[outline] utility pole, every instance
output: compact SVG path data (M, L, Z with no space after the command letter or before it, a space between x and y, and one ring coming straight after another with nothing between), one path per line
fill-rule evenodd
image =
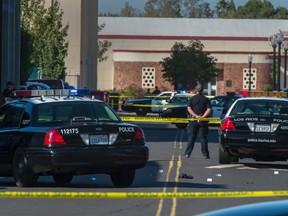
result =
M98 0L82 0L81 3L81 44L80 59L81 57L80 73L81 77L80 78L81 88L86 87L91 90L97 90L97 70L98 36Z

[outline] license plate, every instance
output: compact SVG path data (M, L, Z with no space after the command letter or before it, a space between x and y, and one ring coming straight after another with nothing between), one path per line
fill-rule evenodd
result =
M255 131L258 132L270 132L271 130L271 129L270 125L256 125Z
M90 144L93 145L107 145L108 143L108 136L106 135L90 135Z

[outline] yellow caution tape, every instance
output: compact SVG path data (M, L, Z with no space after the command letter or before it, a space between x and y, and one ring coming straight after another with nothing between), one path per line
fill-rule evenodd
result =
M149 95L141 97L137 97L126 95L127 96L123 95L109 95L109 98L125 98L140 99L154 98L158 95ZM164 99L170 99L170 96L158 96L157 99L163 98Z
M156 198L156 199L163 198L197 198L195 199L202 198L237 198L260 197L284 197L288 196L288 191L242 191L220 192L21 192L7 191L5 192L0 192L0 197L3 198L64 198L75 199L73 198L80 199L84 198L93 199L97 198L99 199L110 198L108 199L115 198L120 199L131 198L135 199L136 198L147 198L151 199Z
M249 94L250 96L255 97L268 97L266 96L273 97L288 97L288 93L286 92L282 92L266 91L251 91Z
M168 118L156 117L152 117L128 116L120 116L123 121L128 122L145 122L164 123L187 123L190 121L194 121L197 119L193 118ZM202 118L201 121L209 121L209 124L220 124L221 122L220 118Z
M124 104L125 107L158 107L167 108L176 107L180 105L178 104L173 104L175 105L169 104Z
M129 105L127 104L115 103L112 101L111 101L107 103L111 106L120 106L124 105L126 107L144 107L142 108L151 107L151 108L154 107L152 108L156 107L165 108L169 108L178 107L179 105L180 104L176 105L178 104L171 105L173 104L152 104L154 105L150 104L133 104Z

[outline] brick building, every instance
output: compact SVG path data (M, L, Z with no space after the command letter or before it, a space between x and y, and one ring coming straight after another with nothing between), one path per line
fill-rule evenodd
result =
M287 25L287 20L262 20L208 19L160 18L134 18L112 17L99 17L98 24L104 23L105 27L98 35L98 40L108 40L112 42L112 46L107 53L109 60L98 64L98 87L104 90L125 88L130 85L136 85L144 89L148 88L152 88L156 85L163 89L172 89L171 85L163 80L161 69L159 62L164 58L170 56L170 52L171 48L176 41L181 42L185 44L192 40L200 40L205 47L204 51L208 52L217 59L217 67L220 71L215 82L212 86L216 90L216 94L221 94L228 91L235 91L248 89L249 73L248 55L251 54L253 58L251 73L251 90L261 91L268 85L272 86L272 74L273 52L270 42L271 36L279 32L279 28L285 32ZM281 64L281 88L283 87L284 73L284 62L282 59Z
M211 19L158 18L99 17L97 16L98 0L58 0L64 13L63 22L69 24L68 36L69 46L68 55L65 61L67 74L66 79L70 84L79 87L97 88L97 90L105 90L120 89L132 85L136 85L144 89L151 88L157 85L161 88L173 88L170 84L164 81L159 63L162 59L170 55L170 49L176 41L186 43L192 40L199 40L205 45L205 50L217 59L217 66L220 71L213 86L218 94L229 91L248 89L248 54L253 55L252 72L252 90L264 90L265 85L272 85L273 50L270 43L271 36L282 30L286 36L287 20ZM19 43L19 31L20 1L15 0L0 4L0 9L2 20L0 27L3 31L1 35L2 40L8 43L2 43L1 50L2 55L1 61L1 75L0 79L2 89L5 85L5 81L9 79L15 80L15 84L19 83L19 70L20 66L19 55L20 50ZM112 46L107 53L109 60L97 64L97 40L108 40L112 42ZM284 79L287 81L284 71L284 58L282 53L282 60L280 66L280 88L284 87ZM97 37L97 23L106 25ZM51 1L46 1L47 7L51 5ZM16 40L10 40L6 38L13 38Z
M287 20L211 19L162 18L116 17L98 17L98 25L105 23L104 29L95 38L95 31L92 31L95 26L95 20L97 20L97 14L92 12L97 5L95 0L86 1L85 5L78 0L60 0L64 15L63 23L69 23L68 37L69 43L68 56L66 60L67 73L66 80L72 85L83 88L83 83L89 82L92 87L94 82L98 90L105 90L120 89L132 85L137 85L145 90L154 86L170 89L171 85L163 80L159 62L164 58L170 56L171 47L177 41L185 44L192 40L200 40L205 47L204 51L208 52L217 59L217 67L220 71L213 86L218 94L229 91L248 89L247 81L248 77L248 54L253 55L251 90L264 90L264 85L272 85L273 50L270 43L271 36L278 33L280 28L283 32L287 31ZM108 40L112 42L112 47L107 51L108 60L97 64L95 56L95 44L98 40ZM281 67L281 88L283 87L284 77L284 61L282 56ZM90 15L85 11L90 9Z

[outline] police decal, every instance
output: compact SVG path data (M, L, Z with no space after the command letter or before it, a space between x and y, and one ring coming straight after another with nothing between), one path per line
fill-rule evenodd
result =
M131 132L135 132L135 131L134 127L119 127L119 132L125 132L126 133Z
M65 128L67 129L63 128L65 129L60 129L61 134L67 134L65 135L70 134L78 134L79 133L79 129L77 128Z

